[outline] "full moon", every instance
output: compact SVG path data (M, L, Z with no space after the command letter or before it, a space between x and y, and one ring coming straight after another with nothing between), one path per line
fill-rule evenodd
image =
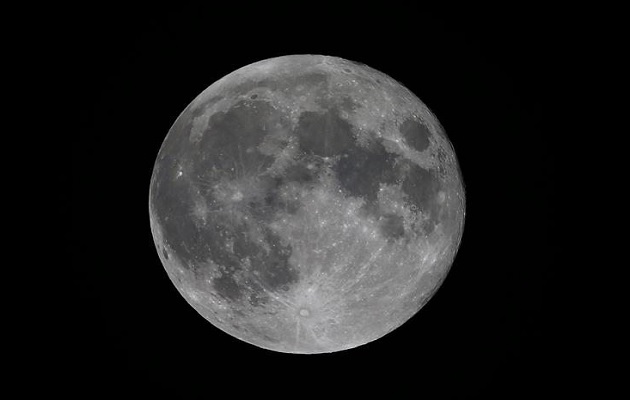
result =
M457 252L463 231L465 212L464 188L454 150L436 116L408 89L387 75L365 65L335 57L312 55L294 55L268 59L248 65L224 76L198 95L176 119L159 150L150 182L149 207L151 230L159 257L173 284L192 307L215 327L247 343L270 350L289 353L327 353L354 348L380 338L406 322L424 306L444 281Z

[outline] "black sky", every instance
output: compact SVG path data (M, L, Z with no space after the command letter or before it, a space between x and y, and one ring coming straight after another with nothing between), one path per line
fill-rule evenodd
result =
M561 364L559 320L554 308L557 298L554 247L554 165L550 144L557 133L546 127L553 110L559 46L554 21L525 10L461 10L456 13L428 13L418 8L362 9L346 10L317 3L286 9L251 9L244 5L224 8L96 9L84 10L72 35L76 61L70 69L80 89L79 108L85 129L73 142L72 243L70 247L76 281L67 338L68 370L88 387L105 382L114 390L154 391L169 388L184 393L215 395L221 391L260 396L346 393L355 397L382 392L393 398L436 396L443 398L526 398L544 389L559 394L565 382L557 372ZM211 83L237 68L265 58L304 53L331 55L362 62L395 78L416 94L437 116L455 147L466 185L467 213L463 242L448 278L432 300L409 322L379 340L347 352L315 356L286 355L255 348L223 333L196 314L171 284L154 249L148 219L148 187L154 160L168 129L188 103ZM98 219L85 217L98 209Z

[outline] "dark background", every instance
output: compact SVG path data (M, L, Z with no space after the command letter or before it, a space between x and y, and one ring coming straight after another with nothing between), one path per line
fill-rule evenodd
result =
M98 8L81 10L70 39L74 52L69 72L78 90L78 117L85 128L72 142L71 242L74 281L69 317L60 324L68 331L62 346L65 372L89 389L151 393L171 389L182 395L240 395L332 396L343 393L356 398L387 393L387 397L492 398L517 398L564 393L567 384L560 331L563 321L557 306L559 298L554 250L555 173L551 148L558 135L548 120L554 111L563 35L555 31L557 21L528 10L474 9L432 14L417 8L341 9L339 4L296 3L289 9L237 5L232 9L171 7L139 10ZM432 300L409 322L375 342L342 353L309 356L275 353L241 342L209 324L190 307L169 281L155 250L149 228L148 189L154 161L169 127L192 99L217 79L251 62L282 55L303 53L331 55L362 62L393 77L413 91L436 114L457 151L466 189L467 207L463 241L448 278Z

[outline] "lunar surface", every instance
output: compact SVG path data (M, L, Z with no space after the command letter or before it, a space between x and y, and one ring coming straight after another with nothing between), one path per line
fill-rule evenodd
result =
M266 349L290 353L324 353L353 348L378 339L407 321L427 303L446 277L458 249L464 225L465 198L460 171L453 148L437 119L414 94L390 77L367 66L331 56L296 55L263 60L234 71L208 87L180 114L163 142L155 163L150 185L149 206L151 229L160 258L171 280L191 306L216 327L241 340Z

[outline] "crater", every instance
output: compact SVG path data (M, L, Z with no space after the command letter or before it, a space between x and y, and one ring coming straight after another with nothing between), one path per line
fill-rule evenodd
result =
M233 92L238 95L243 95L257 88L265 88L274 91L281 91L286 93L289 97L295 94L296 88L301 87L305 89L310 90L320 87L325 87L328 80L328 75L321 72L309 72L301 74L289 73L282 73L275 76L267 76L261 79L249 79L242 82L234 87Z

